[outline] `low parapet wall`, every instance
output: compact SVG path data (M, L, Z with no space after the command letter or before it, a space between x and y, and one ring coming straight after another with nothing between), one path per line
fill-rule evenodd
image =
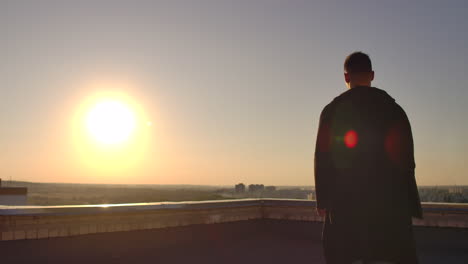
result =
M0 240L34 239L81 235L96 233L125 231L151 229L168 227L228 222L267 218L268 219L276 219L310 221L322 221L321 217L316 214L316 201L277 199L244 199L240 200L205 201L201 202L176 202L154 203L98 205L66 206L0 206ZM424 226L468 228L468 204L449 204L423 203L424 219L414 221L415 225Z

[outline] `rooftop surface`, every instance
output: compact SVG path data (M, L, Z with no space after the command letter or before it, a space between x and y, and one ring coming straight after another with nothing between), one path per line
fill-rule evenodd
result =
M122 232L100 233L77 236L32 240L0 241L0 247L1 263L167 263L283 263L325 263L323 258L320 238L322 226L320 222L264 219L258 219L245 221L213 224L206 224ZM416 244L421 264L443 263L450 264L468 264L468 229L452 228L415 227Z

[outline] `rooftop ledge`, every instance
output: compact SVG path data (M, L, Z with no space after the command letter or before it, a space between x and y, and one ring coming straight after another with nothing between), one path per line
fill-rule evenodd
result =
M236 200L198 201L123 204L78 205L56 206L0 206L0 240L11 240L34 239L83 235L87 234L138 230L155 229L169 227L230 222L258 219L270 219L321 222L322 218L315 213L316 202L308 200L282 199L239 199ZM430 203L423 203L424 219L414 219L413 224L417 226L440 227L468 228L468 204Z

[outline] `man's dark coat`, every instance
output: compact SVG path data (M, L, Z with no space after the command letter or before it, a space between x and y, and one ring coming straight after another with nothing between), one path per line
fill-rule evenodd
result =
M315 154L315 180L317 207L327 211L323 234L324 247L327 263L350 263L355 260L362 259L394 261L398 263L417 263L411 224L411 217L422 217L421 207L414 172L415 167L411 127L404 111L386 92L377 88L361 86L353 88L340 95L324 108L321 114Z

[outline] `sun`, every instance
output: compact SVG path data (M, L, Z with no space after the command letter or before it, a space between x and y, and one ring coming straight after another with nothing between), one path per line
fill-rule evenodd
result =
M128 105L121 101L113 99L106 99L96 103L88 112L85 119L87 131L92 138L99 143L107 145L115 145L123 143L129 140L135 130L136 124L136 118L134 113Z

